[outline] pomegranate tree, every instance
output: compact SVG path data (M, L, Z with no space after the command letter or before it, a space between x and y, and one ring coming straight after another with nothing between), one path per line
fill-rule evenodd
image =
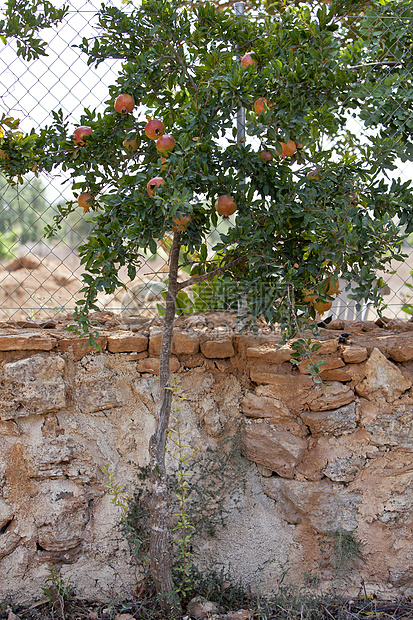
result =
M357 21L357 46L349 34L346 7L340 3L315 9L287 0L285 10L246 14L241 21L226 9L217 11L215 5L190 3L184 9L174 0L143 0L121 9L103 5L99 17L101 35L94 41L80 44L92 64L120 57L123 61L115 84L110 87L105 109L94 112L86 108L71 139L62 116L56 113L52 126L21 139L5 131L0 140L0 147L11 159L0 159L0 168L9 178L23 175L37 162L37 172L57 173L60 165L80 192L99 197L90 234L79 250L88 271L85 277L85 295L73 316L93 341L89 312L98 309L97 293L122 287L125 269L133 280L145 255L158 253L161 239L172 237L159 372L160 405L149 451L151 490L147 501L151 524L148 568L165 611L180 608L171 560L171 520L164 446L171 408L169 364L177 296L184 288L210 280L227 293L231 310L241 298L245 301L245 325L254 327L260 321L279 327L285 341L304 328L315 327L316 315L334 300L338 277L356 283L352 296L379 305L382 285L377 273L389 268L393 258L401 252L403 236L413 231L413 187L394 177L394 161L412 157L413 128L395 116L394 127L388 127L388 110L408 110L409 96L400 81L398 62L375 66L374 74L387 98L385 112L381 113L364 68L372 64L370 40L377 41L376 59L405 58L410 54L410 40L378 27L376 21L363 12ZM366 139L347 131L346 120L354 114L368 122L371 133ZM245 109L245 140L234 121L241 106ZM56 225L78 205L72 198L56 217ZM386 1L374 0L368 3L375 16L384 12ZM189 278L177 281L182 255ZM207 244L212 230L214 250Z

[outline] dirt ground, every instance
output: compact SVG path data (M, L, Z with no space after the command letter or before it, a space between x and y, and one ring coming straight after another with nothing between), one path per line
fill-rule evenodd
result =
M211 603L201 602L200 606L196 603L184 604L182 612L174 614L174 620L188 620L204 618L211 620L413 620L413 606L410 600L391 601L361 596L352 599L334 594L316 594L291 590L287 588L268 599L241 595L230 601L222 600L220 596L215 597L214 612L210 611ZM15 606L11 603L0 603L0 620L167 620L167 616L162 612L154 599L137 600L124 602L103 602L82 600L70 596L65 600L54 597L44 597L38 601L24 606ZM201 601L208 601L202 596Z
M81 292L83 268L77 255L73 252L62 256L58 248L37 253L21 250L16 258L0 262L0 323L9 320L16 321L39 320L73 312L76 301L84 297ZM394 273L384 276L389 289L384 301L389 305L384 314L390 318L398 317L404 319L409 317L402 310L402 304L413 300L408 297L413 294L413 290L406 283L413 283L413 250L410 246L406 251L409 255L407 261L394 263ZM361 313L356 311L354 302L349 302L345 292L342 292L331 309L334 315L346 320L360 319L365 320L374 320L377 316L376 312L366 307L362 309ZM113 295L99 294L99 305L115 313L121 313L125 290L120 289ZM151 262L142 267L134 283L151 279L150 273L165 270L165 262L161 259L156 262ZM126 284L130 283L124 269L121 273L121 280ZM159 280L163 273L153 278Z
M76 301L83 298L81 291L83 285L82 276L84 269L80 264L79 258L73 253L63 259L57 254L50 252L46 257L32 253L20 253L18 257L5 261L0 261L0 322L11 320L16 322L31 320L39 320L73 312ZM114 295L99 294L99 305L115 313L120 313L125 290L120 288ZM162 268L163 261L143 266L134 282L147 280L150 273ZM121 270L121 280L126 284L130 282L125 270Z

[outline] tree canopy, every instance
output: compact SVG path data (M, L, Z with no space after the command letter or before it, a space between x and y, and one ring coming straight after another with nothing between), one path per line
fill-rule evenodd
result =
M212 270L204 239L220 219L213 206L219 195L232 195L238 207L232 225L215 246L222 265L228 264L226 275L237 281L237 289L246 292L250 315L291 327L315 314L306 292L316 288L322 298L327 278L339 276L353 282L353 295L379 302L381 283L375 274L400 253L403 232L412 230L412 197L410 183L388 178L398 159L410 159L411 122L408 117L411 67L410 2L378 2L361 5L283 5L283 11L259 12L236 18L231 10L218 10L211 3L182 8L178 2L149 0L128 11L104 6L99 14L100 37L80 44L92 64L111 58L124 60L117 83L110 87L104 113L86 109L78 123L93 128L83 147L72 143L70 127L61 112L56 112L54 125L23 139L30 140L16 159L19 143L5 140L3 150L10 153L5 172L20 173L28 152L46 171L61 167L73 177L73 190L92 193L96 215L92 234L80 250L88 273L85 311L92 309L96 293L103 288L111 293L118 284L118 267L126 265L133 280L142 250L156 251L157 243L172 227L180 213L192 218L182 233L182 243L192 260L197 252L193 276ZM143 133L148 117L160 119L177 142L164 162L154 142ZM132 114L120 114L112 107L119 93L129 93L138 105ZM246 109L245 140L237 142L234 116L240 106ZM165 180L155 197L148 196L147 182L157 175ZM296 146L294 154L283 158L281 146L292 140ZM133 153L125 153L124 139L137 140ZM250 51L253 63L244 68L239 58ZM267 101L262 112L254 111L254 103L262 97ZM394 13L400 17L389 30L387 16ZM272 153L273 161L261 161L262 150ZM61 218L78 205L69 202ZM359 123L355 130L350 121L354 116ZM348 11L358 9L350 19Z
M63 19L68 9L66 4L58 10L53 4L47 0L7 0L5 6L2 17L0 13L0 37L3 43L6 43L10 38L17 42L17 54L27 60L37 59L40 56L46 55L46 42L41 39L38 35L40 30L56 25Z

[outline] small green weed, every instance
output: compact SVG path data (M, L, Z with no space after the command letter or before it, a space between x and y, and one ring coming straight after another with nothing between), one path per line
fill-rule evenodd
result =
M179 550L176 560L176 571L181 575L179 587L177 588L181 601L189 588L190 578L189 572L192 565L193 554L191 550L190 541L195 529L191 522L187 509L190 498L188 494L189 490L189 480L192 476L189 459L199 451L198 447L194 448L189 444L185 442L186 429L183 428L183 420L179 417L179 413L182 408L181 402L185 399L181 396L181 387L176 377L173 377L170 388L173 392L173 408L174 414L171 425L167 432L169 441L173 448L168 448L168 452L177 463L176 482L177 489L175 495L178 505L176 512L172 514L177 520L172 530L178 534L174 540Z
M313 343L311 339L300 338L291 343L291 347L293 350L291 357L290 363L298 365L308 360L308 364L306 368L315 384L321 384L322 382L320 375L323 366L327 364L327 360L321 360L313 361L313 357L321 348L321 343Z
M329 538L332 544L332 560L334 568L343 570L351 568L355 563L361 559L361 554L363 545L355 536L354 532L345 530L339 528L336 530L329 533Z
M130 495L124 493L124 487L118 484L114 484L114 472L109 470L109 463L100 470L109 477L109 482L103 486L109 489L109 493L111 496L111 503L116 506L120 508L122 516L124 516L128 509L128 502Z
M49 605L60 620L66 620L66 610L67 604L73 596L73 584L70 582L66 583L61 574L60 568L53 567L49 569L49 576L45 581L45 585L42 589L43 594L49 599Z

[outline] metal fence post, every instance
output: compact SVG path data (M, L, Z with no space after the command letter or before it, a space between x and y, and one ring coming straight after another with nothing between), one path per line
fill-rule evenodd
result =
M237 141L238 143L242 142L245 138L245 108L241 106L237 111ZM245 294L242 294L240 299L238 303L238 314L241 316L245 316L247 312L247 299ZM245 12L245 7L244 2L240 1L234 3L235 17L243 17ZM239 321L239 327L242 328L246 326L246 322L244 318Z

